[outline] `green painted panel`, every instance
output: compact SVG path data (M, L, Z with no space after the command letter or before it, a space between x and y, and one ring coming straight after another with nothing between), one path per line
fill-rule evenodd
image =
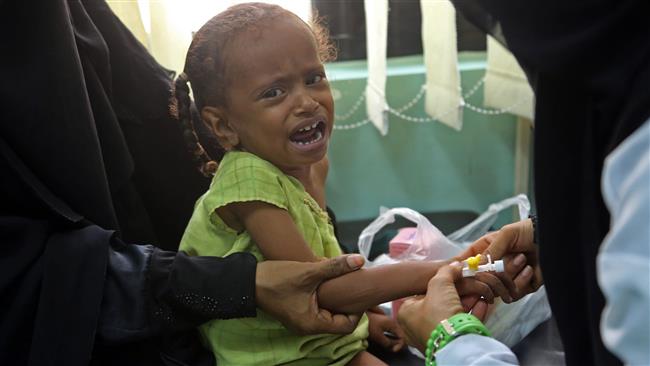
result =
M374 218L381 206L393 207L404 206L423 212L436 212L454 210L468 210L480 213L491 203L514 195L514 158L516 131L516 118L511 115L484 115L464 108L464 128L458 132L438 122L416 123L405 121L391 115L388 136L381 136L371 123L355 129L334 131L329 151L330 169L326 190L328 205L334 209L340 221ZM425 79L421 56L411 56L388 60L387 98L390 105L397 108L407 103L417 94ZM327 71L335 95L341 95L336 102L337 115L349 111L365 87L366 67L364 60L328 64ZM483 53L461 54L462 89L466 92L480 80L484 73L485 57ZM353 123L366 118L364 102L351 118L335 122L341 125ZM425 117L422 99L405 113L417 117ZM481 87L467 102L482 107L483 95Z

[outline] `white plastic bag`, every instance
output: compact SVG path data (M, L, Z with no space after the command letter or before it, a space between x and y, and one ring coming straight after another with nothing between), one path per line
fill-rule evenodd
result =
M551 317L551 310L547 298L545 287L541 286L537 291L526 296L516 302L509 304L499 302L493 309L493 311L485 321L485 325L490 331L493 337L509 347L513 347L540 324Z
M360 252L366 259L366 266L370 267L405 261L437 260L450 258L460 253L473 242L488 232L497 219L500 212L517 204L520 220L527 219L530 209L530 204L526 195L520 194L489 206L488 210L467 225L446 237L425 217L419 213L409 208L395 208L383 210L379 217L366 227L359 236L358 246ZM542 286L537 292L528 295L514 303L508 304L499 301L493 308L485 322L493 337L510 347L516 344L542 322L551 317L551 311L547 299L545 290ZM417 225L416 233L412 245L397 258L392 258L385 254L379 256L370 262L369 257L374 236L384 227L394 222L396 215L404 217Z
M518 195L489 205L488 210L481 214L480 216L470 223L454 232L448 236L449 240L459 243L471 243L487 233L496 221L500 212L512 206L518 205L519 220L523 220L527 219L530 211L530 203L526 195L520 194Z
M367 266L371 267L376 265L407 260L433 260L446 259L458 254L475 240L486 234L491 227L496 221L500 212L517 204L521 221L527 219L530 208L529 199L523 194L518 195L490 205L487 211L470 223L446 237L425 217L416 211L408 208L401 208L383 209L380 215L361 232L358 242L359 251L366 259ZM386 255L381 255L373 261L368 260L374 237L382 228L394 222L397 214L417 224L417 230L413 246L407 250L398 258L391 258Z
M381 264L392 263L403 260L426 260L445 259L454 256L462 251L461 247L455 244L448 239L425 217L419 213L409 208L394 208L386 210L366 228L362 232L359 237L358 245L360 253L366 258L366 265L370 267ZM394 222L396 214L411 221L417 225L417 230L415 238L415 244L408 249L398 258L391 258L384 254L380 255L373 261L368 260L374 236L384 227Z

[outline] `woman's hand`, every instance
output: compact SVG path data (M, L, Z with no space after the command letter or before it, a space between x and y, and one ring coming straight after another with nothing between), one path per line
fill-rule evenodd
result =
M369 339L380 346L393 352L398 352L405 346L405 337L403 332L395 320L388 316L379 307L375 307L368 310L366 313L369 319ZM386 332L390 333L394 336L386 336Z
M431 333L442 320L464 311L459 294L456 288L456 283L462 280L462 266L458 261L439 269L437 273L429 282L426 296L419 296L408 299L402 305L398 314L398 321L403 330L406 337L406 342L423 352Z
M514 276L510 273L498 274L498 276L507 287L513 300L517 300L522 297L537 290L543 283L543 279L539 261L538 247L534 242L532 220L526 220L504 226L498 231L487 234L472 244L467 250L457 257L458 261L477 254L490 255L493 260L506 259L506 266L509 261L506 257L510 256L516 261L521 258L516 255L520 253L524 254L528 264L519 272Z
M320 333L345 334L352 332L358 324L361 315L352 315L334 314L320 307L317 301L316 290L323 281L360 269L364 262L364 258L359 255L347 255L316 262L270 261L258 263L256 273L256 305L277 319L286 327L300 334L316 334Z
M466 278L456 283L456 287L461 297L461 302L466 312L471 312L480 319L482 320L487 310L487 303L492 303L495 297L500 297L504 303L508 303L517 300L518 288L529 284L531 280L532 274L531 268L526 269L526 258L524 254L519 254L515 256L509 255L504 257L504 273L487 272L477 273L474 277Z

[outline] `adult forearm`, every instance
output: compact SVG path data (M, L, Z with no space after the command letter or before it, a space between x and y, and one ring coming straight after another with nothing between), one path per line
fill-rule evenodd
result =
M361 270L324 282L318 290L318 300L321 307L338 313L358 313L378 304L408 296L425 293L428 282L437 272L440 267L450 261L437 261L433 262L405 262Z
M120 245L119 239L114 241L109 253L109 260L104 288L104 296L98 331L98 335L107 342L122 342L151 336L157 334L192 328L210 319L255 316L255 272L256 262L253 256L242 254L234 255L226 258L206 257L190 257L182 253L163 251L148 245Z

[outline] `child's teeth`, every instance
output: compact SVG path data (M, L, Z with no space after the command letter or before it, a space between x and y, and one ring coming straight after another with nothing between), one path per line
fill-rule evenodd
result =
M305 132L317 127L320 122L319 120L317 123L316 121L313 125L305 127L300 129L299 132Z

